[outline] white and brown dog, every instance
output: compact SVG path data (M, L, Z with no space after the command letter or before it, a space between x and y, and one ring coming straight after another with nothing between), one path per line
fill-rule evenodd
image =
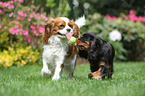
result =
M60 79L60 75L63 69L67 71L69 77L72 78L73 78L74 69L75 69L77 55L78 51L76 47L75 46L68 43L69 37L70 39L72 35L73 36L77 38L79 38L80 32L79 33L79 28L85 24L85 18L84 16L75 21L69 19L65 17L60 17L53 19L54 18L49 19L49 20L45 25L45 31L42 38L42 41L44 45L43 58L43 67L41 71L41 75L44 76L50 76L54 73L52 80L56 80Z

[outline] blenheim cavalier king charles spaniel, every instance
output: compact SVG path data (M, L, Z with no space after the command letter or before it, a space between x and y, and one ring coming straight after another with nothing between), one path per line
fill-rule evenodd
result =
M52 76L52 80L56 80L60 79L60 75L63 69L66 71L67 71L69 77L72 78L73 78L73 75L75 67L78 50L77 50L76 46L72 45L68 43L68 41L73 35L75 38L79 38L80 33L79 32L79 27L83 26L85 21L85 17L84 16L75 21L69 19L65 17L58 17L54 19L53 18L49 19L49 20L45 25L45 31L42 38L42 41L44 45L43 58L43 67L41 71L41 75L44 76Z
M87 59L90 63L90 68L92 73L89 74L88 77L91 78L99 80L100 79L102 80L103 79L107 76L109 78L111 78L113 73L113 60L115 53L113 46L109 43L104 40L103 40L92 33L84 33L77 41L77 45L79 49L79 53L78 53L80 57Z

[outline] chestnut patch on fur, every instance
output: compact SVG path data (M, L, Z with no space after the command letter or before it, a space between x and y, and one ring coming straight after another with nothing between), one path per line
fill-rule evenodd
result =
M68 53L67 58L71 58L74 59L74 57L78 52L78 48L77 50L76 46L72 45L68 47L70 48L69 49L67 55Z
M88 77L91 79L95 79L100 80L98 79L102 80L101 73L100 74L101 69L101 67L99 70L92 73L89 73Z
M79 46L79 49L82 50L88 50L90 47L90 45L88 41L82 42L81 40L77 40L77 46Z
M63 64L60 66L61 70L64 68L64 64Z

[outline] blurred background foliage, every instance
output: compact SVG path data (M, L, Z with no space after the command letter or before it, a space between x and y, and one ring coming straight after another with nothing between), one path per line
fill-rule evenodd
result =
M145 0L110 0L112 1L104 0L1 0L0 3L0 52L3 59L0 60L0 66L8 67L12 65L22 66L26 64L35 63L41 63L37 61L41 60L42 48L41 38L44 30L43 26L47 21L51 17L56 18L54 17L64 16L75 20L85 14L86 20L86 25L80 29L81 34L85 32L91 32L95 34L105 40L111 43L115 48L116 53L115 60L118 61L145 61L145 30ZM109 34L115 30L120 32L122 36L121 40L112 41L109 37ZM32 61L28 60L29 59L20 55L21 54L24 54L33 60ZM13 58L12 59L13 55L16 55L17 59ZM26 50L23 52L19 53L20 50ZM37 60L33 58L36 56ZM4 60L5 56L8 58ZM27 54L31 52L33 54ZM30 52L27 51L30 50Z

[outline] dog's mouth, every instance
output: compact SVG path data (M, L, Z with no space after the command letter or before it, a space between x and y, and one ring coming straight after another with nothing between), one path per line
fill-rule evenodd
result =
M59 32L57 32L57 35L62 38L67 38L68 40L72 37L72 33L68 32L70 33L63 34Z
M59 32L56 34L60 35L58 36L64 38L66 37L66 34L63 34Z

